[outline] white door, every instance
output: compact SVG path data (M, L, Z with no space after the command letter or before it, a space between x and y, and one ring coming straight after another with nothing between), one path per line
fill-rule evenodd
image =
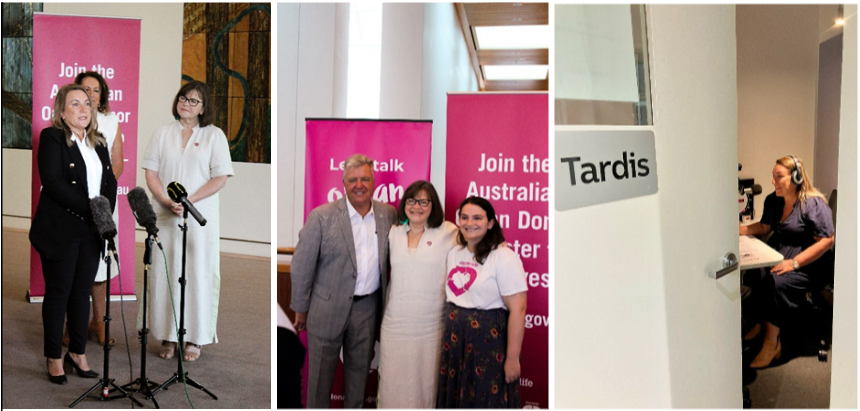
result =
M634 128L654 131L659 189L658 194L554 213L554 344L555 408L685 407L740 408L742 404L739 270L716 280L708 272L720 267L720 261L727 252L738 253L736 192L737 134L735 7L731 5L701 6L653 5L646 8L654 126ZM608 129L607 127L559 126L556 130Z

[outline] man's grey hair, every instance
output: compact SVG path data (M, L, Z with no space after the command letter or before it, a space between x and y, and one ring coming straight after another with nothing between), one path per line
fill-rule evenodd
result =
M346 160L344 168L343 181L346 182L346 175L348 170L352 168L359 167L365 165L369 165L371 168L371 173L373 176L373 167L374 161L368 157L362 154L353 154Z

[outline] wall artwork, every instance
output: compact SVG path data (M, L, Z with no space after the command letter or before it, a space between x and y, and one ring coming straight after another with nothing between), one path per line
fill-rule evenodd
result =
M233 162L271 163L271 84L270 79L271 43L271 4L225 3L185 3L184 8L182 83L194 80L203 81L209 85L215 105L215 125L223 129L228 138Z
M32 105L33 13L43 11L42 3L2 3L2 148L27 149L32 149Z

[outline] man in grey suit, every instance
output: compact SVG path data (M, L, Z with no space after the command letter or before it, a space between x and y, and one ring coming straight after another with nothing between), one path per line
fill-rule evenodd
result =
M367 376L373 356L383 297L387 286L388 258L388 231L396 219L396 210L389 205L372 200L375 184L372 160L363 155L355 154L346 160L343 180L347 197L315 208L309 215L301 231L291 263L292 293L290 306L296 313L295 327L297 331L308 329L308 360L309 364L307 402L307 408L329 408L333 383L340 352L342 347L345 378L344 407L359 408L363 406Z

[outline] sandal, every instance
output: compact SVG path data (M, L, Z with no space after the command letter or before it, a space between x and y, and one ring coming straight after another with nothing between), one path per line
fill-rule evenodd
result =
M198 360L201 352L201 346L190 342L186 344L185 350L184 360L191 362Z
M158 357L165 359L171 359L174 357L177 344L176 342L172 342L164 340L162 343L162 347Z

